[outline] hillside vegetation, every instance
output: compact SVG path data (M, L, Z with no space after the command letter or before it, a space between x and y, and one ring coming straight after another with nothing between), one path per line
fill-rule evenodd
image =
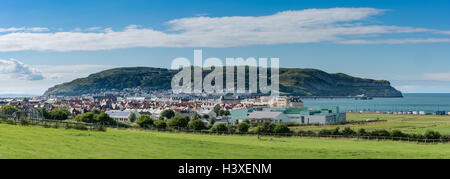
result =
M402 93L393 88L388 81L367 79L359 78L340 73L336 74L330 74L319 70L313 69L280 68L280 87L281 93L285 95L302 96L354 96L362 94L374 97L401 97ZM172 77L180 71L176 70L170 70L161 68L141 67L132 67L128 68L120 68L112 69L93 74L87 77L74 80L70 82L54 86L46 91L44 95L55 95L76 96L89 93L95 93L107 90L122 90L126 88L139 88L145 90L170 90ZM204 71L205 76L211 71Z

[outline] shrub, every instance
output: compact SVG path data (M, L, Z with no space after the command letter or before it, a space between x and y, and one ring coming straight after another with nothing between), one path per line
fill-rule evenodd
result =
M180 128L185 128L187 127L190 120L189 117L185 117L178 115L168 121L167 124L169 127Z
M20 125L23 126L28 126L32 123L30 121L25 119L21 119L19 122Z
M233 125L229 125L228 128L228 132L232 133L236 133L237 129L237 126Z
M274 128L273 132L275 133L282 134L290 133L290 130L287 124L285 124L279 123L281 124L277 124Z
M261 124L255 129L255 132L260 133L272 133L274 132L275 124L274 124L270 122L265 122Z
M250 127L250 126L249 124L245 122L240 122L242 123L239 123L237 127L238 127L238 131L244 133L248 132L248 131Z
M350 128L349 127L345 127L347 128L344 128L343 132L342 130L342 135L347 136L353 136L357 134L357 133Z
M360 136L367 136L368 134L365 129L362 128L358 130L357 135Z
M154 120L154 124L157 129L166 129L167 128L167 124L166 121L162 120L156 120L155 122Z
M0 113L7 115L12 115L13 113L18 111L18 108L15 107L10 105L6 105L1 108L0 109Z
M194 120L193 120L188 123L189 128L193 130L198 131L206 129L206 126L204 122L198 119Z
M323 129L321 130L320 130L318 134L322 136L331 135L333 135L333 130Z
M211 131L216 132L226 132L228 131L228 127L224 124L220 124L213 126L211 129Z
M129 121L133 123L136 122L137 116L134 112L131 112L129 116L128 115L128 119L131 120Z
M398 130L394 130L392 131L391 132L391 136L394 137L407 137L408 135Z
M426 139L440 139L441 135L439 132L429 130L428 132L427 130L424 136Z
M96 126L92 129L95 131L106 132L107 131L106 127L102 126L104 125L99 125L97 126Z
M152 125L153 127L154 121L150 116L146 115L142 115L136 120L138 121L136 121L139 126L143 128L150 128Z
M78 130L88 130L88 129L85 125L79 124L74 125L72 128Z
M370 135L372 136L385 137L389 137L390 135L391 134L387 131L383 129L381 130L376 130L371 132Z
M51 119L56 120L64 120L68 119L69 113L67 109L68 108L64 108L62 107L60 108L56 108L51 111L50 111L49 115Z
M161 113L161 117L168 119L170 119L174 117L175 116L175 112L173 110L169 109L167 110L166 110Z

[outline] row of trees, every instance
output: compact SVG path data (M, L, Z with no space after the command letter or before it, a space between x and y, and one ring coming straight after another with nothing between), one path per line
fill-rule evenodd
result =
M398 137L420 139L450 139L450 136L444 136L442 135L438 132L429 130L424 134L408 134L403 132L399 130L388 131L384 129L382 129L371 131L367 131L363 128L359 129L356 131L348 127L345 128L341 130L338 126L337 128L331 129L323 129L318 132L318 133L311 131L298 131L299 134L319 135L324 136L330 135L339 136L360 136L381 137Z
M77 115L74 120L80 122L90 123L106 125L115 125L118 123L113 119L110 116L104 112L96 111L92 111L94 112L88 112L81 115Z

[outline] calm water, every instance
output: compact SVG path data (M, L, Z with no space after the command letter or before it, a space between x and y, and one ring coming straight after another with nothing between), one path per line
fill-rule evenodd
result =
M415 110L417 111L434 112L439 110L444 111L450 112L450 94L404 94L404 98L376 98L372 100L365 100L343 99L334 99L312 100L303 100L306 106L310 107L333 106L339 106L341 110L364 111L375 111L388 112L411 111Z

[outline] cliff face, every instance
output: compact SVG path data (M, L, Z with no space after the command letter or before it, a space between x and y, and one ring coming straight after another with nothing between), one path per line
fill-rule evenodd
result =
M374 97L402 97L401 92L393 88L388 81L357 78L340 73L336 74L331 74L315 69L308 69L280 68L280 87L281 93L285 95L304 96L354 96L363 94ZM90 75L89 77L77 79L73 81L55 86L47 90L44 95L59 95L74 96L91 93L95 93L104 90L121 90L125 88L134 88L138 87L142 89L151 90L169 90L172 77L179 71L158 68L140 67L132 68L117 68ZM209 72L205 72L205 75Z

